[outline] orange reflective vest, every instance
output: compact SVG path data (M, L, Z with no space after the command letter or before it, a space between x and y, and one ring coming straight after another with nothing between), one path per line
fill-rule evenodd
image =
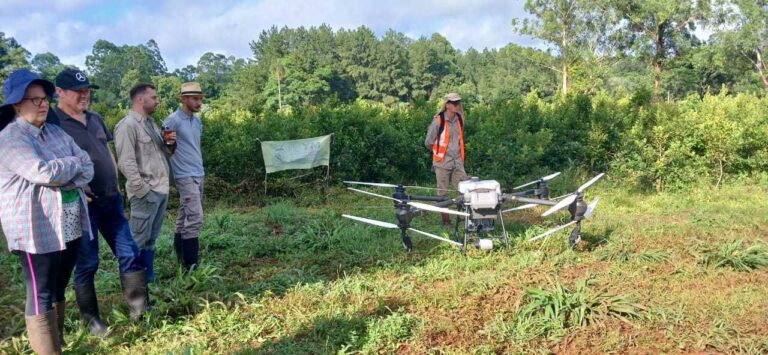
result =
M446 127L445 113L443 112L435 116L435 120L438 120L439 127L437 140L435 142L432 147L433 155L433 159L435 162L439 162L443 160L448 149L451 137L450 134L450 128ZM459 126L459 139L460 155L462 160L465 160L463 129L463 120L460 114L456 112Z

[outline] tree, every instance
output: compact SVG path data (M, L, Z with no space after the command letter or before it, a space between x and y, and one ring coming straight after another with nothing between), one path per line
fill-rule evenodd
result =
M196 71L196 67L192 65L188 65L184 67L176 69L173 73L174 76L178 77L181 81L186 82L194 81L197 75Z
M352 95L363 98L370 99L378 98L378 94L374 94L375 90L371 81L374 71L374 66L377 59L377 50L379 43L373 31L367 27L361 26L354 30L341 30L337 32L336 37L337 50L339 61L338 65L343 73L348 79L351 87Z
M230 84L233 79L232 74L237 68L245 65L244 59L238 59L233 56L226 57L222 54L216 54L208 52L201 56L195 69L195 78L201 85L206 97L213 98L218 98L224 90L226 86Z
M409 62L410 76L412 83L412 98L419 99L428 99L433 98L433 90L439 86L444 77L452 73L457 73L457 60L458 54L447 39L438 34L433 34L429 40L423 37L413 43L409 47Z
M92 77L92 81L102 87L96 93L96 98L114 102L118 97L125 97L126 89L140 81L148 81L154 76L166 74L166 67L157 45L154 40L149 40L146 44L134 46L127 45L119 46L105 40L98 40L94 45L91 55L86 56L86 67Z
M660 92L663 66L669 59L679 55L690 47L694 37L693 32L696 28L697 22L704 21L711 12L710 0L686 0L680 1L658 0L611 0L610 4L622 17L624 25L625 49L644 58L650 62L654 70L654 91L657 98Z
M0 81L4 82L8 75L15 70L25 67L29 65L28 61L31 54L25 49L12 37L6 38L4 33L0 31Z
M36 54L33 58L30 63L34 71L40 74L42 78L53 81L60 72L68 67L62 64L57 56L47 51L46 53Z
M377 48L377 54L374 66L374 70L370 78L373 88L371 95L387 104L395 103L395 101L407 99L410 95L410 85L408 57L408 52L407 48L410 44L412 40L401 33L389 30L381 41Z
M768 79L765 74L767 70L764 55L768 49L768 0L730 0L736 8L725 6L724 23L725 27L713 35L711 41L713 45L720 49L723 54L737 54L737 59L729 55L730 65L734 65L733 61L746 61L751 68L758 75L764 90L768 90Z
M585 48L591 35L595 35L599 38L607 35L604 31L608 28L599 24L605 24L606 14L597 0L526 0L525 10L536 17L536 19L513 20L513 25L518 33L532 36L550 43L556 47L559 58L559 68L550 67L561 75L561 91L563 95L567 94L571 84L571 78L573 67L581 58L581 53ZM593 44L600 42L593 38Z

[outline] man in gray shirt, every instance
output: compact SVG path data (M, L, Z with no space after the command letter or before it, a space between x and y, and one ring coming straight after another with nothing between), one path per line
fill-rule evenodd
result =
M202 105L203 95L200 85L196 81L182 84L180 96L181 107L172 114L168 116L164 122L164 129L176 132L176 150L171 159L171 165L180 199L180 204L175 229L174 245L178 259L187 272L198 264L199 245L199 236L203 221L203 209L202 205L203 191L204 170L201 150L202 120L194 114L200 111Z
M464 169L464 139L463 134L464 118L459 95L455 93L449 93L444 98L444 107L433 119L428 129L424 144L428 149L432 150L433 165L436 177L439 196L447 196L449 185L458 190L458 182L468 178ZM442 217L443 224L447 226L451 225L449 215L444 213Z

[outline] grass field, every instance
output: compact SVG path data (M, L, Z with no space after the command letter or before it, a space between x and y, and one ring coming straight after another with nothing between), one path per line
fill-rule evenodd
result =
M567 219L565 212L545 220L538 216L543 210L530 210L510 216L507 222L514 245L489 252L471 250L465 257L450 245L413 235L415 247L412 253L403 252L398 232L360 225L339 217L343 212L394 222L391 204L333 188L326 200L317 194L291 200L258 201L260 207L210 206L201 240L203 266L187 276L180 276L172 249L171 211L158 244L158 281L151 286L154 314L140 323L131 323L122 300L116 263L102 242L102 266L96 278L102 313L113 331L105 341L87 335L74 305L74 293L69 290L66 329L67 351L74 353L120 354L171 353L297 354L302 353L469 353L737 353L758 354L768 352L768 204L766 190L751 186L700 188L687 193L647 194L624 192L622 188L604 182L588 192L602 198L595 216L583 226L584 240L575 250L567 246L567 231L533 244L523 240ZM23 330L23 287L16 258L3 251L0 260L0 353L29 352ZM439 224L439 215L425 215L418 220L415 227L435 233L446 232Z

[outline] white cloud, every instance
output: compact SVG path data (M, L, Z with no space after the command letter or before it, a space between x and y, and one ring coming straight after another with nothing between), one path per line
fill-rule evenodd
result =
M170 70L190 64L195 64L202 54L209 51L242 57L252 57L249 42L257 40L260 32L273 26L308 27L327 24L336 30L340 28L355 28L365 25L381 35L390 28L416 38L439 32L457 48L464 50L470 48L497 48L512 42L528 45L531 41L516 35L511 26L511 19L522 15L523 1L489 0L399 0L386 2L339 0L313 2L301 0L225 1L204 4L192 1L170 0L165 2L129 3L131 7L112 14L113 18L99 19L106 5L89 0L63 1L48 1L51 8L36 6L38 13L18 16L3 10L0 20L8 35L15 37L24 47L34 53L51 52L59 56L63 62L82 66L95 41L104 39L119 45L144 43L151 38L156 40ZM16 7L21 0L4 0L0 9ZM90 11L95 11L94 16L88 17ZM101 6L101 13L93 7Z

